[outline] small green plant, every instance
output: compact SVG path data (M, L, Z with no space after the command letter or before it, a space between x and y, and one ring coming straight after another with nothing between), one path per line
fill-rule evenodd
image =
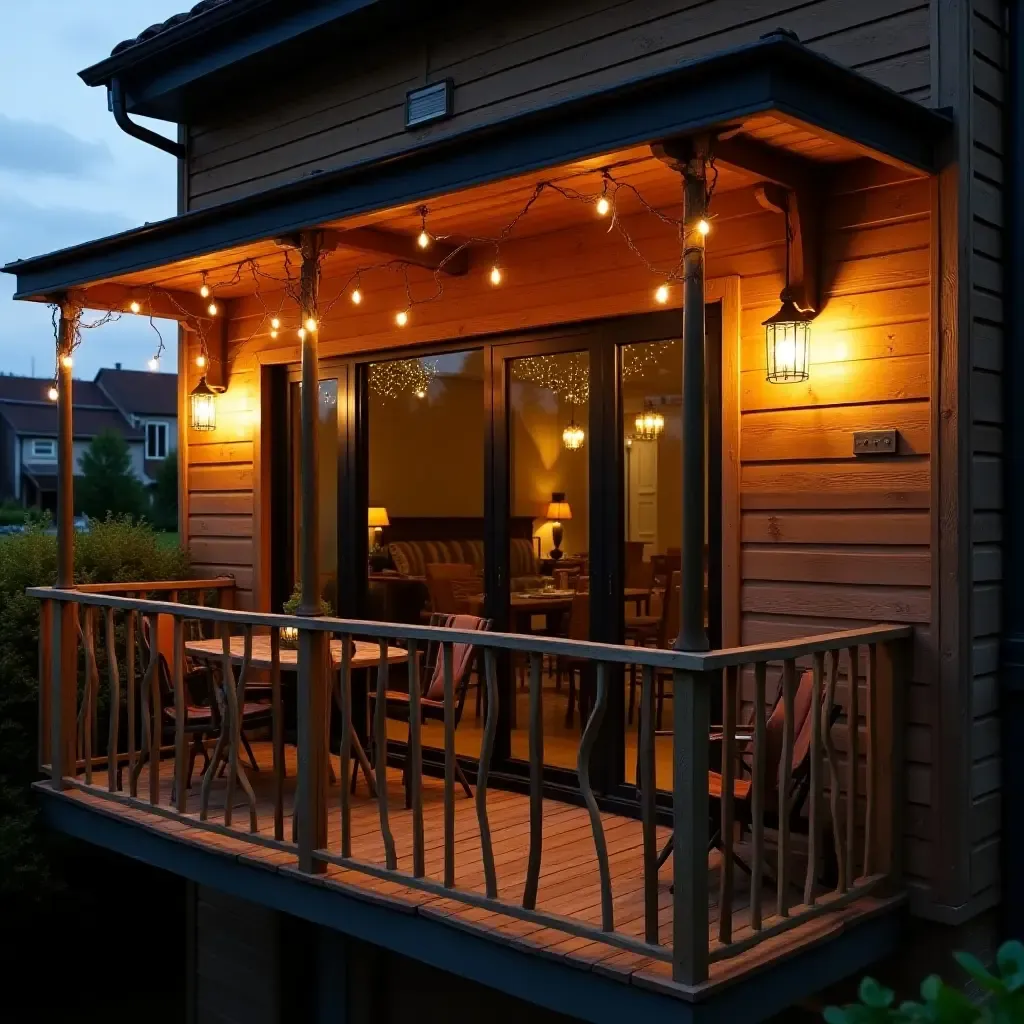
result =
M133 471L130 450L124 438L118 432L106 431L94 437L80 458L81 475L75 478L75 509L92 518L103 518L108 515L119 517L130 516L136 520L142 519L149 503L144 487Z
M908 1001L896 1006L894 993L869 976L863 980L859 989L860 1003L842 1007L829 1007L823 1016L828 1024L898 1024L1024 1024L1024 943L1010 940L999 949L996 959L996 974L991 973L972 954L954 953L955 959L974 981L984 996L976 1002L960 990L943 982L938 975L929 976L921 985L921 1002Z
M286 614L292 615L296 614L301 602L301 581L296 581L293 591L290 597L282 606L282 611ZM334 612L331 603L324 599L320 599L320 611L323 616L332 616Z

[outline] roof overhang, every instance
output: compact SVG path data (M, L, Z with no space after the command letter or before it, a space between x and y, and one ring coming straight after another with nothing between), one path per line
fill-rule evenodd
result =
M814 52L781 32L758 42L689 61L665 71L435 141L426 141L394 157L351 165L216 206L6 266L3 271L17 275L16 298L47 298L86 284L294 232L344 218L421 200L627 147L715 129L751 115L772 113L822 134L846 140L878 159L932 173L946 162L951 117L926 108Z

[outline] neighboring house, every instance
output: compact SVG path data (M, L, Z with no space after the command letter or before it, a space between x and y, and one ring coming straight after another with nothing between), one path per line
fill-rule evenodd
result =
M96 435L108 431L120 433L129 445L133 472L147 487L153 483L158 465L176 445L176 375L126 371L117 368L101 370L93 381L74 380L72 389L74 408L74 467L78 475L82 454ZM56 509L58 416L55 403L47 397L52 380L9 375L0 377L0 501L13 499L25 506Z
M177 446L177 374L158 373L122 369L119 363L113 368L104 368L97 373L94 382L108 399L135 428L143 432L144 450L144 472L148 481L154 479L159 465Z
M40 809L48 826L159 867L188 881L183 919L146 923L184 937L181 961L153 964L153 980L182 979L193 1020L728 1021L759 1021L888 957L887 974L948 970L952 948L990 954L998 937L1024 929L1024 539L1024 303L1022 241L1024 118L1021 5L988 0L524 0L501 7L371 0L209 0L123 43L81 77L106 89L119 126L180 160L178 216L7 266L19 298L61 303L59 345L69 345L78 305L179 321L179 402L191 412L179 452L181 524L201 597L217 588L232 608L196 607L176 580L118 600L85 589L41 588ZM140 747L131 717L119 735L78 702L79 606L147 622L146 683L165 691ZM183 680L212 662L206 677L225 699L196 709ZM93 753L86 737L120 735L116 758ZM141 658L120 684L138 709ZM57 528L65 568L75 539L66 518ZM280 614L297 581L301 614ZM127 416L161 417L122 396ZM168 120L158 136L131 117Z

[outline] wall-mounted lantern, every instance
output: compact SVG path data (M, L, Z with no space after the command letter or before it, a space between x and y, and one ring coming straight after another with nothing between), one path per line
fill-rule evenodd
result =
M190 394L190 425L192 430L205 432L216 430L216 393L207 383L206 377L204 374Z

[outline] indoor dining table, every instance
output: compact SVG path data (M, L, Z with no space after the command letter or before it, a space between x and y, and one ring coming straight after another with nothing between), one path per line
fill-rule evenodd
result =
M233 635L229 641L229 656L231 664L244 667L236 676L232 671L234 701L225 701L227 707L241 708L244 704L244 687L252 681L246 679L246 669L273 670L274 664L271 637L266 634L254 634L251 638L251 651L246 659L246 637ZM223 640L217 639L188 641L185 646L187 655L213 665L222 666L224 658ZM370 669L380 664L380 644L356 639L349 666L352 671ZM367 781L371 794L375 793L375 776L364 748L354 727L350 721L350 734L353 750ZM331 638L330 649L332 671L331 688L340 711L340 672L342 661L342 640ZM279 648L278 664L281 671L298 672L298 649L281 644ZM387 650L387 664L403 664L408 661L408 651L402 648L388 646ZM235 759L238 781L247 794L252 792L239 757ZM219 766L213 758L204 775L204 784L207 774L212 780ZM278 704L275 708L275 735L280 735L280 721L281 709Z

